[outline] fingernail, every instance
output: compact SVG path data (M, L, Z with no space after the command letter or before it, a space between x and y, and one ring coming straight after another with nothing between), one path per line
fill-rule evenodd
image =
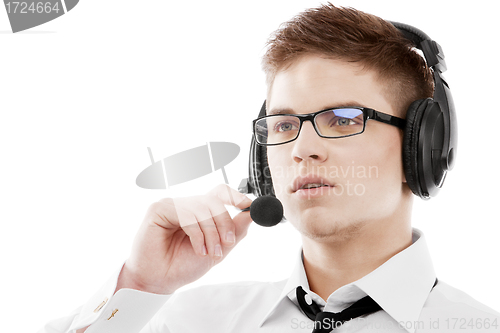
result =
M207 249L205 245L203 245L202 248L202 252L203 256L207 255L208 254Z
M218 245L215 245L214 251L214 255L220 257L222 257L222 252L220 244L216 244Z
M233 232L232 231L228 231L230 232L227 232L226 237L226 241L232 243L236 242L235 241L235 236Z

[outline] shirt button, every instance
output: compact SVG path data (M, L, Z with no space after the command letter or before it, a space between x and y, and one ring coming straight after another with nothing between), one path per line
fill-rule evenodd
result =
M101 310L104 305L105 305L108 300L108 299L106 296L105 298L97 307L93 312L96 313Z

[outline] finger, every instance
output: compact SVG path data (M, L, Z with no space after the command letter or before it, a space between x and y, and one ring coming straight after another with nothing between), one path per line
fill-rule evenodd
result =
M242 209L246 208L250 206L253 201L243 194L225 184L220 184L209 192L208 194L213 195L219 198L225 205L230 205ZM220 213L222 212L217 212Z
M215 260L220 260L222 257L222 247L219 232L216 226L214 219L211 217L204 219L198 219L198 224L203 232L206 246L209 255ZM207 212L202 212L202 216L207 216ZM205 207L206 211L209 211L208 207Z
M176 207L177 215L179 219L179 224L182 229L188 236L193 247L194 252L201 256L205 256L209 253L206 245L205 234L200 227L200 226L196 217L192 212L182 208L183 207Z
M223 244L223 246L230 247L236 244L236 230L233 219L232 219L224 205L224 202L218 197L211 195L207 195L206 198L207 203L210 208L216 226L218 231L219 231L220 239ZM229 190L230 186L222 185L219 189L225 190L223 189ZM247 199L251 202L252 201L244 196L243 197Z
M236 243L238 238L240 240L246 235L249 224L252 222L249 212L239 214L241 214L238 219L238 225L237 227L220 198L210 195L203 197L203 201L209 209L212 214L212 219L214 222L217 229L222 247L223 257L227 254Z
M243 212L239 214L233 219L232 219L235 232L235 242L229 245L224 242L222 244L222 250L224 258L235 246L237 244L246 236L248 228L252 221L249 212Z
M145 220L150 221L158 225L167 229L175 229L179 227L179 220L175 206L174 200L171 198L164 198L152 204L151 204L145 216Z
M211 212L220 237L220 241L222 242L223 246L233 246L236 240L235 233L235 228L233 220L220 199L213 197L210 203L209 208ZM217 214L216 212L221 212Z

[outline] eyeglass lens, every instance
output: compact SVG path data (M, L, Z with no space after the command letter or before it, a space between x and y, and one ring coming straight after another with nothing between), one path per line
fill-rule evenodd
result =
M364 124L363 110L352 108L343 108L324 111L316 115L315 119L315 123L317 130L321 136L332 138L347 136L363 132ZM258 120L255 124L255 129L256 139L258 143L267 144L277 144L287 142L293 140L298 136L300 128L300 118L295 116L285 115L273 115Z

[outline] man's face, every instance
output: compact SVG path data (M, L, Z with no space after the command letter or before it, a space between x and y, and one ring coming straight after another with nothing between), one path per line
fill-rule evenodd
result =
M405 183L402 163L402 131L396 127L368 119L364 133L351 137L332 139L318 137L310 121L304 122L297 140L281 145L268 147L268 160L276 195L283 203L286 218L304 235L317 240L344 237L367 226L383 228L383 224L397 219L398 210L412 195ZM359 64L351 63L308 55L298 60L285 70L277 73L269 96L268 115L282 109L291 114L306 114L329 108L345 106L362 106L393 115L399 115L383 94L383 86L377 82L375 72L363 69ZM296 189L303 181L329 184L329 186L309 189Z

